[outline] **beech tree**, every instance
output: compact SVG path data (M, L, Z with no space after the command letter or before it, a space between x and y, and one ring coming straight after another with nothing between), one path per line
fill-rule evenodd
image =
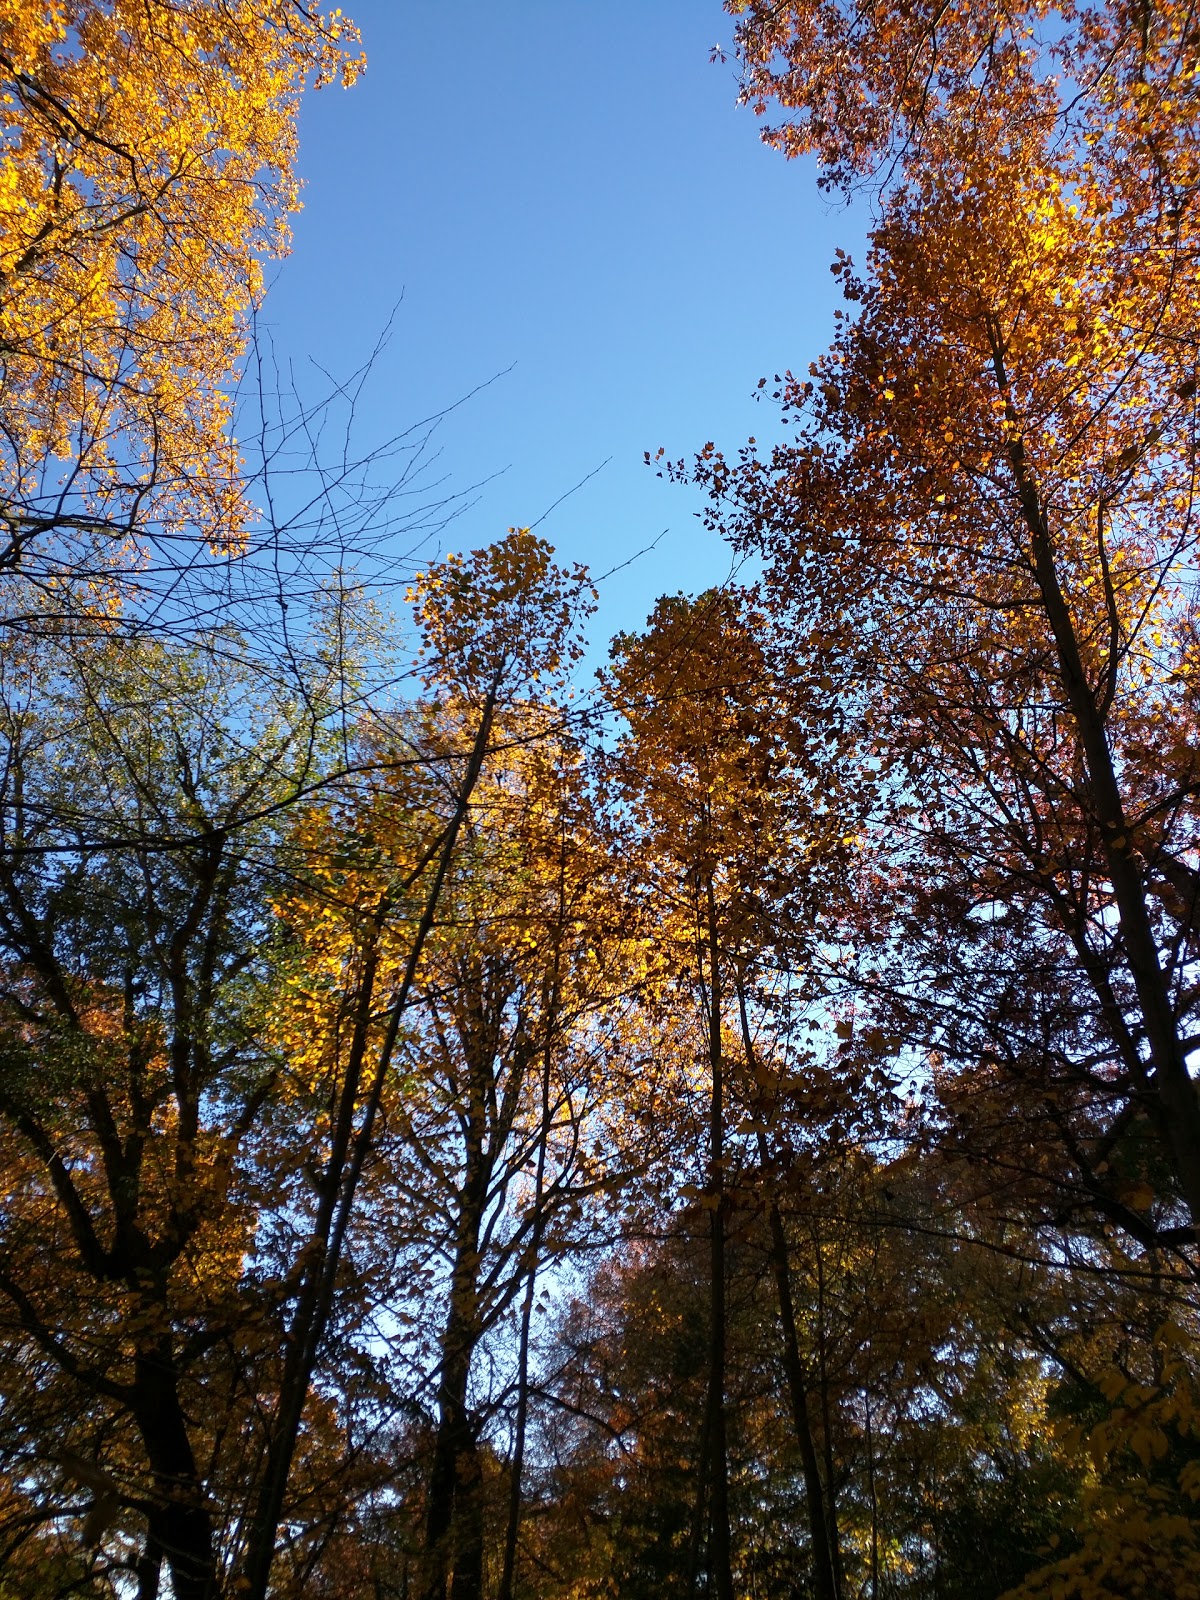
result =
M483 1592L484 1536L483 1434L489 1422L496 1428L499 1396L478 1396L480 1355L499 1342L493 1365L511 1366L501 1347L519 1300L510 1488L501 1585L515 1583L528 1396L530 1325L539 1272L579 1247L588 1200L614 1179L598 1148L597 1103L603 1092L602 1063L619 1045L613 1028L619 961L601 945L599 854L587 814L578 752L544 735L545 703L500 720L500 751L482 776L460 856L414 999L409 1033L396 1052L401 1091L388 1115L393 1134L384 1149L396 1195L396 1224L423 1258L441 1259L444 1310L435 1363L437 1416L428 1471L424 1529L426 1594L442 1596L450 1580L456 1600ZM426 1277L419 1313L428 1316L432 1286Z
M707 1529L707 1569L718 1600L733 1600L726 1416L726 1243L728 1224L725 991L729 976L724 934L737 911L743 859L733 840L744 840L753 824L743 813L726 769L755 755L742 729L731 729L722 713L748 677L743 665L709 653L737 601L714 591L696 602L662 600L645 636L615 641L614 697L632 731L617 760L653 852L647 864L665 908L674 913L675 938L706 1029L703 1057L709 1098L705 1199L710 1215L708 1375L695 1515L697 1533L691 1560L695 1569L701 1526ZM768 737L760 760L768 769L773 755Z

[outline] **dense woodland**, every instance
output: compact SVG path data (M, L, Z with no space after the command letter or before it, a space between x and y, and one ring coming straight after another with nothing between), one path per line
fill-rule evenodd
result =
M315 397L279 383L254 334L265 260L287 248L300 95L359 69L354 25L303 0L0 0L0 1597L4 1600L672 1600L1199 1600L1200 1583L1200 827L1200 13L1178 0L728 0L746 109L804 182L863 197L874 219L867 259L833 263L846 297L827 353L762 385L775 443L727 441L649 465L697 492L754 581L654 600L596 678L580 665L597 592L528 529L455 555L454 498L424 490L422 430L356 455L344 381ZM793 268L760 240L753 271L786 296Z

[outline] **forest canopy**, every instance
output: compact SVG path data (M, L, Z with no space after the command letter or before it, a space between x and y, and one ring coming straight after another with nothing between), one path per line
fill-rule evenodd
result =
M1196 580L1200 287L1200 30L1188 6L726 0L744 115L826 193L870 206L867 253L832 262L842 298L827 350L759 385L776 434L646 457L731 549L739 579L655 597L591 672L601 582L527 526L454 549L459 496L425 477L431 423L357 449L354 380L274 388L259 338L265 263L289 248L302 98L362 70L355 24L300 0L0 0L0 1600L301 1600L1200 1600L1200 616Z

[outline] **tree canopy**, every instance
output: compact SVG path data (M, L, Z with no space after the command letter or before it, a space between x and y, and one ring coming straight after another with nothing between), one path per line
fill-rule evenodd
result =
M310 488L295 518L272 504L269 434L249 467L236 438L236 393L268 256L286 248L301 93L356 73L354 24L303 4L202 0L0 0L0 587L0 1600L300 1600L795 1600L1200 1600L1200 809L1195 552L1200 32L1188 7L729 1L743 97L783 155L810 158L825 189L871 196L868 255L832 263L845 300L826 353L760 387L781 423L773 441L709 443L658 470L704 491L705 516L741 560L739 582L653 598L592 677L584 663L599 587L529 527L462 551L393 549L396 528L441 529L446 503L398 514L409 481L373 489L348 443L329 465L315 413L299 407Z

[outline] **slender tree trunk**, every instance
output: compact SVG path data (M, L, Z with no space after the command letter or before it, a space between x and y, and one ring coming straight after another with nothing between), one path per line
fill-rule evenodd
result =
M717 1600L734 1600L732 1569L725 1398L727 1330L725 1267L725 1213L722 1000L715 892L710 874L706 884L709 979L709 1049L711 1084L710 1115L710 1272L711 1286L709 1364L709 1529L708 1566Z
M522 1305L518 1355L517 1402L510 1467L509 1496L502 1570L496 1600L512 1600L520 1526L522 1502L522 1475L528 1403L528 1363L532 1313L536 1289L540 1227L535 1222L535 1238L532 1244L533 1260L528 1276ZM539 1151L539 1206L540 1202L541 1155Z
M817 1272L817 1342L818 1372L827 1500L826 1505L830 1549L834 1567L835 1588L840 1596L845 1592L845 1579L840 1547L837 1513L837 1498L833 1444L834 1435L831 1415L825 1325L825 1288L823 1255L819 1237L814 1234L814 1256Z
M509 1500L502 1571L496 1600L512 1600L522 1503L522 1474L528 1407L528 1368L531 1325L544 1226L543 1203L547 1145L550 1127L551 1048L548 1037L543 1054L539 1140L535 1175L534 1216L530 1245L530 1265L522 1307L518 1359L518 1386L512 1457L510 1468Z
M136 1564L135 1575L137 1582L137 1593L136 1600L157 1600L160 1584L163 1551L153 1533L148 1531L143 1549Z
M176 1600L216 1600L218 1589L213 1529L180 1401L169 1345L165 1342L138 1353L135 1359L134 1392L131 1407L147 1453L154 1481L154 1503L148 1518L147 1552L157 1552L159 1565L164 1554L169 1566Z
M831 1544L825 1497L808 1407L808 1382L799 1346L791 1287L786 1234L778 1202L773 1190L769 1206L772 1265L777 1294L790 1407L805 1480L806 1498L814 1565L814 1589L816 1600L837 1600L836 1559ZM756 1061L747 1012L744 985L738 980L739 1015L746 1060L754 1077ZM757 1132L758 1159L765 1175L769 1169L769 1151L765 1134L760 1127Z
M707 1391L697 1458L697 1478L695 1499L689 1543L689 1560L687 1574L686 1593L689 1597L693 1595L700 1570L700 1560L707 1507L708 1485L708 1471L710 1455L709 1441L711 1422L711 1385Z
M879 1600L879 1561L878 1502L876 1484L873 1427L870 1393L864 1389L867 1452L868 1456L868 1484L871 1513L871 1544L870 1548L872 1600Z
M822 1481L808 1407L808 1382L799 1348L791 1291L785 1230L778 1205L773 1198L770 1208L770 1223L774 1271L783 1337L783 1352L792 1416L804 1474L814 1565L814 1586L817 1600L839 1600L839 1553L835 1547L835 1537L826 1508L826 1491Z
M448 1592L456 1600L477 1600L482 1586L482 1537L481 1478L474 1424L467 1402L471 1366L479 1333L478 1283L480 1234L492 1168L485 1147L488 1092L491 1080L488 1061L468 1061L468 1132L455 1255L439 1377L439 1422L428 1489L425 1550L428 1577L423 1600L444 1600Z

